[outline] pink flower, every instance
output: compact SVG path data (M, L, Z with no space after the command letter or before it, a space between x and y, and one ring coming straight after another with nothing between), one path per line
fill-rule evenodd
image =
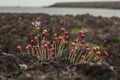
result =
M65 32L65 28L60 28L60 30L63 34Z
M32 21L32 25L37 29L40 29L41 23L40 21L35 21L33 23Z

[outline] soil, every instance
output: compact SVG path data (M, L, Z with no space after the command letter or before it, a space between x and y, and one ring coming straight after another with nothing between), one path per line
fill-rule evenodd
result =
M108 18L99 16L97 17L87 14L83 15L79 15L73 16L74 15L69 15L61 16L63 15L55 16L57 15L39 14L31 14L25 13L21 14L11 13L0 13L0 80L118 80L120 79L119 74L120 76L120 47L119 49L120 41L120 18L114 17ZM30 32L32 28L31 22L33 21L36 20L41 21L41 29L48 29L48 31L52 31L50 35L55 32L59 33L59 28L61 27L65 27L69 32L71 34L70 39L72 40L76 35L74 33L76 29L84 29L86 32L86 41L89 42L93 43L97 45L102 46L102 48L106 48L110 55L106 58L105 62L97 63L92 63L76 64L72 64L65 58L57 58L54 60L46 61L48 60L39 62L35 57L25 54L19 54L16 49L16 46L19 45L25 47L31 38L32 38L33 34Z

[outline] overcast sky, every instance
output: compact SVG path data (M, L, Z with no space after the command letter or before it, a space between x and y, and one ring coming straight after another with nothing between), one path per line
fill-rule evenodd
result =
M77 2L83 1L81 2L85 1L83 2L90 1L120 1L120 0L0 0L0 6L27 6L31 7L29 6L34 7L32 6L36 7L41 6L50 5L57 2L74 2L72 1Z

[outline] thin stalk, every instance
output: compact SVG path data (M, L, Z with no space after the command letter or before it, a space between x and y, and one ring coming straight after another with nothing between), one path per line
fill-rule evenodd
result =
M79 55L78 53L78 57L76 59L76 64L78 62L80 57L81 57L83 51L83 47L82 50L81 50Z
M37 55L37 59L40 60L40 56L39 51L36 51Z
M58 51L57 56L60 56L60 51L63 44L63 41L61 39Z
M60 56L62 56L64 47L65 45L65 44L64 42L61 48Z
M93 56L94 58L94 54L92 52L90 56L87 61L88 62L90 62L92 58Z
M34 48L32 46L32 56L34 56Z

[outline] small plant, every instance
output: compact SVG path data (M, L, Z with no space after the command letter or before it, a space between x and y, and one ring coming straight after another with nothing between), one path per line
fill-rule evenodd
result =
M85 44L85 39L84 41L85 35L83 31L80 31L78 35L78 38L74 40L76 41L72 42L71 46L71 50L69 54L69 60L73 63L81 63L86 62L97 61L101 61L105 58L104 57L108 56L108 53L106 51L102 52L100 52L100 50L99 46L91 47L90 48L89 44Z
M57 57L61 57L63 54L64 48L68 48L64 46L69 43L66 42L68 42L69 34L68 36L68 31L65 30L65 28L60 28L61 34L59 35L55 33L53 35L53 41L49 41L47 38L49 35L47 30L46 29L42 31L41 36L40 34L34 37L26 47L26 50L27 54L34 56L36 56L39 61L45 60L49 60L53 59ZM71 50L70 48L68 59L69 59L71 63L77 64L87 62L96 61L100 61L104 60L105 57L109 55L108 54L105 50L104 52L100 52L100 50L98 46L92 47L89 46L89 44L86 44L84 39L85 37L85 35L83 31L80 31L78 34L78 35L77 39L74 40L71 45ZM22 48L21 46L17 46L18 51L22 54Z
M49 36L48 31L46 29L42 31L41 37L39 34L39 36L35 36L33 40L29 41L31 42L26 46L26 49L27 53L33 56L35 56L39 59L37 60L49 59L47 60L51 59L54 59L56 57L62 56L65 45L67 42L68 37L69 39L68 33L69 32L64 29L66 28L62 28L60 29L62 33L61 34L59 37L55 32L53 35L53 41L51 41L47 40L47 36ZM18 51L21 53L22 53L22 49L21 46L17 46Z
M32 24L33 25L35 29L40 29L41 23L40 21L33 21Z
M41 35L42 31L41 29L42 25L41 27L41 22L39 21L34 21L31 23L32 25L33 26L31 31L30 32L31 35Z

